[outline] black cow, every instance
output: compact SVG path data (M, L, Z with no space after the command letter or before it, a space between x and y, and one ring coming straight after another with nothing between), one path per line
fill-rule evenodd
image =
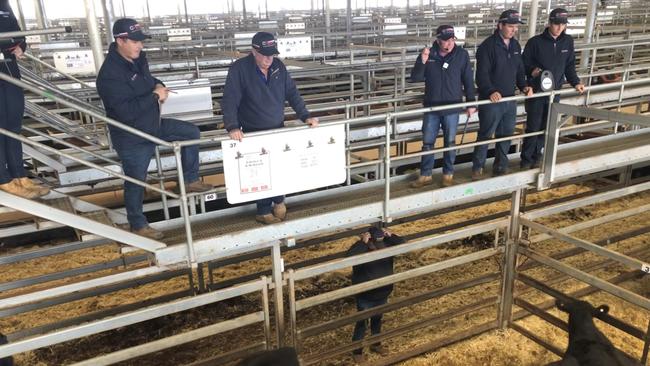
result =
M11 357L7 357L0 359L0 366L14 366L14 364L13 357L9 356ZM6 336L4 334L0 333L0 345L8 343Z
M592 318L599 314L607 314L609 310L608 305L602 305L596 308L587 302L573 299L569 301L556 300L556 305L559 309L569 314L569 320L568 324L569 332L569 343L562 360L550 364L547 366L632 366L639 365L635 361L631 360L623 353L614 347L604 334L597 329Z
M246 358L239 363L238 366L300 366L297 354L294 348L290 347L284 347L276 350L262 351Z

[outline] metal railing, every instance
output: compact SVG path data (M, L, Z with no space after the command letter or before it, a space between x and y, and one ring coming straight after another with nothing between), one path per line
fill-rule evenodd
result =
M16 138L27 144L43 149L51 153L63 156L79 163L99 170L111 176L123 179L159 193L165 197L180 199L181 215L184 219L188 254L188 265L195 269L197 265L196 257L193 246L189 204L189 198L200 194L188 195L185 189L185 183L183 178L181 160L181 149L185 146L220 143L230 138L226 136L213 137L194 140L168 142L146 134L138 130L106 117L94 111L77 106L73 103L57 96L49 94L22 81L1 74L0 79L7 81L38 95L45 97L69 107L74 108L95 118L161 146L171 148L174 154L178 175L180 195L164 190L162 184L157 186L145 183L110 170L103 167L30 140L5 130L0 129L0 133ZM423 155L443 152L452 148L435 149L427 152L416 153L394 158L390 156L392 126L399 119L418 116L428 112L438 111L490 104L490 101L482 100L435 107L418 109L324 123L322 125L346 125L348 130L354 126L383 119L385 139L383 146L384 156L379 160L371 162L365 162L355 165L359 166L377 163L383 163L385 187L383 220L387 222L392 221L389 209L390 191L391 162ZM592 86L587 89L593 91L606 90L626 86L630 87L649 84L647 79L638 79L616 83ZM491 144L497 141L519 139L541 133L518 135L510 138L496 139L458 145L453 149ZM248 136L267 135L308 128L307 126L300 126L252 133ZM535 94L534 97L548 97L551 102L556 95L576 94L572 89L562 90ZM501 102L520 101L527 99L524 95L502 98ZM555 147L545 149L545 157L556 153ZM218 188L213 192L224 192L225 188ZM551 123L547 129L547 136L550 130ZM355 167L351 163L348 168Z
M67 328L50 333L13 342L0 346L0 359L9 356L115 329L150 320L171 314L194 309L199 307L250 294L261 293L261 310L242 316L136 346L93 358L76 364L77 365L108 365L128 360L175 346L255 324L262 324L263 328L264 340L261 345L265 348L270 346L272 342L268 296L268 292L270 280L265 276L258 280L216 291L173 301L163 304L157 305L72 327ZM126 277L135 273L127 272Z
M617 199L650 189L650 184L644 183L637 186L627 187L523 213L519 213L523 190L514 192L510 201L510 216L506 219L497 220L367 253L284 272L284 278L288 287L289 326L291 343L298 351L305 364L318 364L327 359L350 352L356 349L435 325L462 315L467 316L491 307L498 308L495 319L472 325L469 330L456 334L448 328L444 338L459 340L493 329L511 327L527 336L526 330L513 322L530 314L513 311L513 303L531 312L523 297L531 291L513 288L516 280L532 286L523 271L540 266L536 263L517 264L515 254L525 255L564 274L544 282L545 286L551 286L573 277L594 286L592 291L603 290L648 310L649 300L617 285L622 281L631 280L631 276L616 277L611 283L584 272L617 262L625 264L634 270L650 271L649 265L629 255L648 255L647 250L633 250L628 256L603 247L611 242L608 238L597 245L574 237L570 233L632 217L648 212L650 205L644 205L576 224L556 231L532 221L607 200ZM378 279L299 298L298 283L347 268L443 245L453 241L495 230L494 247L420 266ZM392 299L389 303L366 310L343 314L339 311L325 319L321 318L304 326L300 325L300 313L374 289L469 264L489 258L496 258L501 272L483 274L460 283L448 284L444 287ZM465 290L477 286L483 286L483 297L453 310L433 315L423 314L416 320L409 323L399 322L398 326L358 341L346 342L335 346L329 345L326 350L307 350L306 343L310 338L334 331L340 331L343 327L376 315L390 313L449 294ZM603 254L608 259L577 270L559 261L564 258L578 254L582 251L571 250L555 253L551 256L539 255L524 244L541 242L550 238L557 238L568 241L587 251ZM378 365L392 364L449 343L436 341L402 353L372 361ZM609 323L645 342L645 350L650 342L644 330L611 317ZM485 288L496 281L500 281L500 292L492 295ZM529 229L544 233L532 237ZM528 234L528 240L521 238L524 231ZM503 239L499 239L499 231L505 232ZM558 292L546 292L555 297Z

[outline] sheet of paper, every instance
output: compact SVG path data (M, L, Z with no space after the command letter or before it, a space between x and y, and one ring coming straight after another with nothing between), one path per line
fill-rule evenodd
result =
M261 136L245 136L242 142L231 140L222 142L224 168L228 202L237 203L250 201L343 183L346 179L345 158L345 130L343 125L322 127Z

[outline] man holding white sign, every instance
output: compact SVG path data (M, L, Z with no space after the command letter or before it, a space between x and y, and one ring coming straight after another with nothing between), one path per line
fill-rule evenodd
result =
M251 54L234 62L230 67L225 86L222 104L225 128L228 132L231 139L241 141L246 133L280 128L284 127L284 104L286 100L301 120L313 127L318 126L318 119L310 116L306 106L284 64L274 56L279 54L277 47L277 42L272 34L265 32L257 32L253 38ZM284 196L276 196L255 201L257 205L256 221L267 224L278 223L286 218L286 206L284 202ZM244 160L248 166L264 166L264 153L252 159ZM265 176L251 177L263 181Z

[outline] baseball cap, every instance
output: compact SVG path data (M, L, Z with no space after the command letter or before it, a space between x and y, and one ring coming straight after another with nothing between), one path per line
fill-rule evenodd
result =
M504 11L501 15L500 14L499 21L500 23L513 24L524 24L518 11L512 9Z
M436 33L436 38L443 40L448 40L455 37L454 28L453 26L449 25L442 25L437 28Z
M116 20L113 26L113 38L126 38L137 41L142 41L146 39L150 39L152 36L143 33L143 29L139 23L135 19L127 18L123 18Z
M370 234L372 239L376 241L381 240L383 240L384 236L384 234L383 230L373 226L371 226L368 230L368 231Z
M557 8L552 11L551 12L549 16L549 21L554 24L567 24L568 22L568 13L566 9L562 8Z
M263 55L268 56L272 56L280 54L277 48L277 42L272 34L267 32L259 32L254 35L252 42L252 47L258 52Z

